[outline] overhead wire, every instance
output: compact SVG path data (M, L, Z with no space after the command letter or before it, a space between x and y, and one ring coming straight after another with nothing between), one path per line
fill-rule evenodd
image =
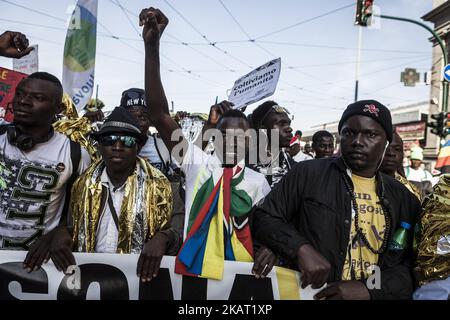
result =
M270 32L255 38L255 40L257 40L268 37L275 34L279 33L298 26L307 23L324 17L337 12L345 9L351 7L355 6L355 2L353 2L349 4L332 10L313 17L307 19L288 26L272 32Z
M252 38L250 35L234 16L232 13L223 2L222 0L218 0L218 1L232 19L237 25L242 32L246 35L250 42L251 40L252 42ZM286 64L288 70L290 70L299 74L303 76L306 76L313 79L322 81L322 79L305 72L301 71L299 71L284 60L283 59L283 64ZM258 43L257 43L253 41L252 43L260 49L262 50L273 58L277 58L278 56L274 54L270 51ZM293 87L297 89L300 87L296 86L285 81L284 82ZM340 99L342 97L337 97L333 96L333 98L338 98ZM329 94L327 93L321 93L327 95ZM299 90L304 90L303 88ZM348 88L343 88L346 89Z
M196 79L209 85L214 84L218 86L222 86L224 85L218 83L215 81L208 79L205 78L197 74L191 70L189 70L185 68L166 55L165 55L161 53L160 55L165 59L171 63L177 66L182 70L188 75ZM128 21L140 37L140 34L138 30L131 20L127 13L130 10L125 10L125 7L118 1L120 0L113 1L111 0L109 1L119 7L127 18ZM132 46L129 46L134 49L143 55L144 55L144 52L137 49ZM112 35L111 31L105 27L105 30L109 31ZM169 69L168 72L173 72L173 71ZM138 17L137 14L136 17Z
M260 43L279 45L292 46L297 46L315 48L337 49L346 50L354 50L358 49L356 47L352 47L334 46L317 44L303 43L286 42L276 41L257 41ZM401 53L420 54L424 54L428 52L421 51L403 50L385 49L363 48L360 49L363 51L384 52L393 53Z
M178 15L198 34L212 47L218 50L224 54L228 56L234 60L252 69L253 67L241 59L236 57L228 52L228 51L223 49L218 46L217 47L217 43L212 41L205 35L196 27L179 11L167 0L163 1Z
M184 42L172 35L168 36L177 41L176 45L177 44L180 44L188 47L195 52L209 60L226 69L226 71L232 72L236 72L235 71L219 61L206 54L199 50L195 48L190 46L188 43ZM140 34L134 23L133 23L129 17L128 13L129 13L137 18L138 18L138 15L137 15L130 10L123 6L119 1L120 0L111 0L109 1L119 7L127 18L129 22L140 37Z
M397 64L393 66L391 66L373 71L369 71L361 74L360 76L370 77L378 73L384 72L387 71L413 63L426 61L429 60L429 56L428 58L424 58L412 60L407 62L403 62L402 64ZM343 82L344 81L348 81L348 78L344 78L346 79L341 79L330 82L313 83L304 85L306 87L314 87L326 85L334 85L337 83Z
M131 26L135 31L139 38L142 39L141 31L140 33L136 26L135 23L132 22L130 17L129 16L127 12L122 5L119 0L114 0L117 2L115 2L112 0L109 1L111 2L119 7L123 13L127 20Z

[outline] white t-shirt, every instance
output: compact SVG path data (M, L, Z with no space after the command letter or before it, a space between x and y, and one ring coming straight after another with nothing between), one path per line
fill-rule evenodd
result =
M433 182L433 177L430 172L421 168L417 169L413 169L412 167L407 167L405 170L407 180L412 181L420 182L427 181Z
M199 189L212 175L215 185L223 175L223 169L221 161L215 155L207 154L200 148L192 143L190 143L181 165L181 169L185 173L186 179L185 183L186 187L185 208L185 218L184 239L186 236L186 231L188 224L190 211L194 198L194 191ZM243 171L244 176L243 180L236 186L236 189L244 190L252 200L253 205L257 203L269 193L271 189L264 175L247 167Z
M64 204L66 193L66 184L72 174L72 165L70 147L70 140L63 134L55 132L51 139L44 143L37 144L31 151L25 152L10 144L7 138L7 133L0 135L0 248L9 249L26 249L37 238L53 229L59 224ZM81 147L81 156L78 171L80 175L90 164L90 157L85 149Z
M149 135L147 141L140 151L139 156L145 159L150 162L152 166L163 172L163 174L167 176L173 174L172 170L174 166L172 163L170 154L162 139L153 135Z
M297 162L299 162L307 160L310 160L314 159L310 156L306 154L301 151L300 151L293 157L292 158L293 160Z

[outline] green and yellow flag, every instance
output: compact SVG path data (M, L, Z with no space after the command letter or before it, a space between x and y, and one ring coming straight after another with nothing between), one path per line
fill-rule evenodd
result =
M71 97L78 112L82 110L92 96L94 85L95 57L96 51L97 17L98 0L79 0L72 14L67 33L64 50L63 71L63 83L64 91Z

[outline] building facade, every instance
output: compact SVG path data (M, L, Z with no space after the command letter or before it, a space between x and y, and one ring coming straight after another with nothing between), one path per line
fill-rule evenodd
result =
M431 82L430 89L430 106L429 115L438 113L442 111L442 93L443 85L442 85L444 62L442 51L437 41L432 36L429 39L433 46L432 57ZM433 0L433 9L422 17L423 21L434 23L434 30L439 36L443 40L448 57L450 37L450 1L446 0ZM439 150L440 142L440 138L430 132L430 129L427 129L427 143L424 149L424 156L429 159L436 158ZM432 120L430 117L428 121Z

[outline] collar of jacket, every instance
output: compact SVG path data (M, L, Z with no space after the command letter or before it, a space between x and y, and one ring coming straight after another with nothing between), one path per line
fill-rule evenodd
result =
M389 213L392 222L393 217L389 199L386 198L385 188L383 175L380 171L376 171L376 188L377 194L382 205L386 208ZM333 159L333 163L338 169L342 174L343 179L348 179L348 181L354 190L353 183L347 173L347 167L342 157L337 157Z

